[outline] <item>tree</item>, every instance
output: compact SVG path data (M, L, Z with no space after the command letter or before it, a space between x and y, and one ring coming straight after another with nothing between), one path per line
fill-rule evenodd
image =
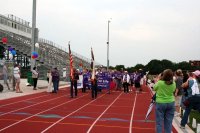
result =
M151 60L145 67L145 69L149 71L149 74L157 74L161 73L164 69L161 61L159 60L153 59L155 60Z
M125 66L123 65L116 65L115 69L118 71L125 70Z

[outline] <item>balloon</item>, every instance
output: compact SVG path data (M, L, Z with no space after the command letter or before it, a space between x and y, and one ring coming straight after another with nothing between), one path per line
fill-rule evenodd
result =
M32 55L32 59L35 59L35 56Z
M38 57L38 53L34 51L32 53L32 58L34 59Z
M16 55L16 52L17 51L13 50L11 51L12 55Z
M6 44L8 40L6 39L8 38L4 37L2 39L3 44Z
M14 49L11 47L9 47L8 50L11 51Z
M39 48L39 43L35 43L35 47Z

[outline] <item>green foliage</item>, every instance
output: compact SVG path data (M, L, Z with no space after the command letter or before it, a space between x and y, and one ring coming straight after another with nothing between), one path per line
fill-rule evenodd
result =
M173 69L171 70L176 71L178 69L182 69L184 71L190 71L199 70L200 68L200 66L191 66L191 64L190 63L185 61L178 63L173 63L173 62L166 59L160 60L155 59L151 60L148 64L144 66L143 64L138 64L133 67L127 67L126 69L124 65L116 65L115 69L119 71L122 70L127 70L129 72L133 72L137 70L142 69L145 71L149 71L149 74L155 75L161 73L163 70L168 69Z
M118 71L125 70L125 66L123 65L116 65L115 69Z

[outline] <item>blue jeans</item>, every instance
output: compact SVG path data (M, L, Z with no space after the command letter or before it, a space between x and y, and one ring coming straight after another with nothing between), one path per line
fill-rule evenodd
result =
M57 92L58 91L59 81L53 81L54 92Z
M158 133L162 133L162 132L163 122L164 124L164 132L167 133L171 133L172 129L172 122L174 115L175 107L174 102L170 103L156 103L156 132Z
M191 111L192 107L192 106L189 105L189 106L185 108L185 111L182 118L181 122L181 126L184 126L185 128L185 124L186 125L188 121L188 117Z

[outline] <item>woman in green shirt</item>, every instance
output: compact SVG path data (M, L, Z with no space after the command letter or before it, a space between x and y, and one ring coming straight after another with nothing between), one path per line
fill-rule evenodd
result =
M164 132L167 133L171 133L172 129L172 122L174 115L175 108L174 104L175 104L174 92L176 88L176 85L174 81L173 83L173 73L171 69L168 69L164 70L162 78L155 84L154 89L156 92L156 129L157 133L162 133L163 122L164 124Z

